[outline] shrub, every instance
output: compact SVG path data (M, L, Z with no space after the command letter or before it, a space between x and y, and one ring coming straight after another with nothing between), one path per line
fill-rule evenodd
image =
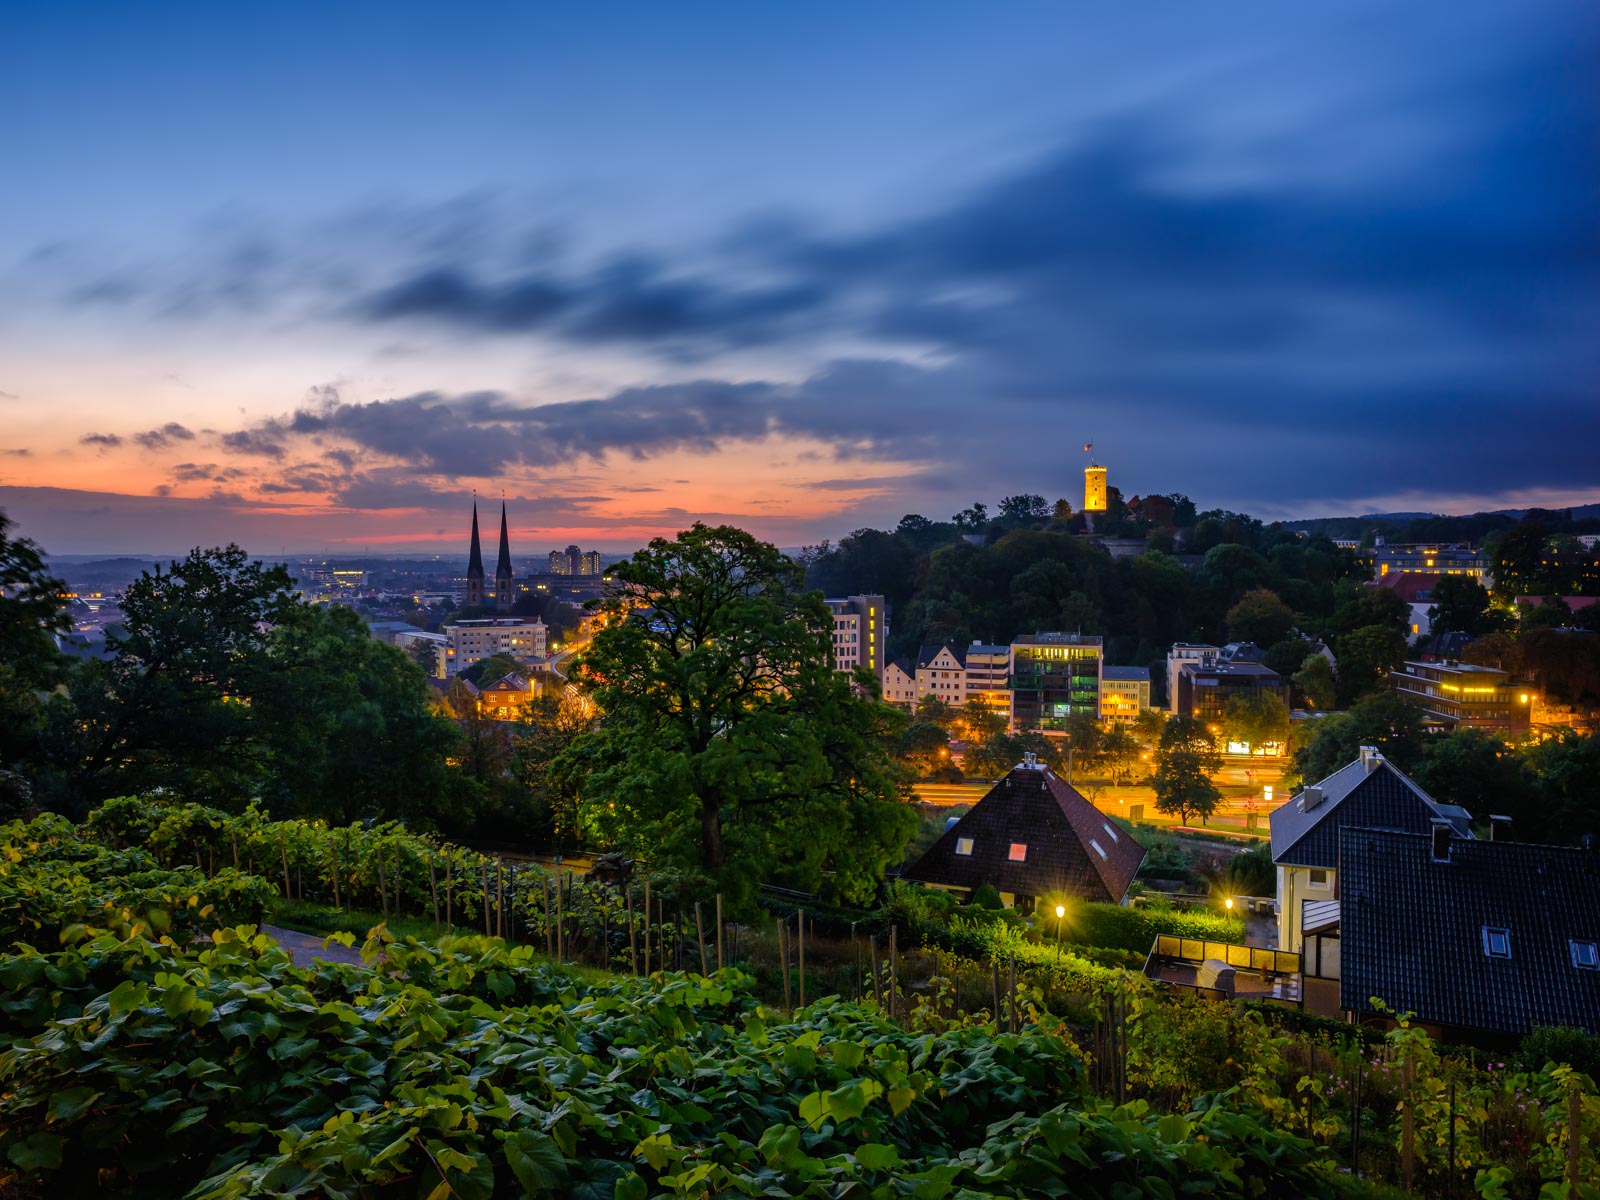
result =
M1109 904L1083 904L1069 909L1068 931L1073 940L1091 945L1147 954L1159 933L1238 944L1244 941L1246 927L1243 918L1202 911L1184 911L1157 905L1133 908Z

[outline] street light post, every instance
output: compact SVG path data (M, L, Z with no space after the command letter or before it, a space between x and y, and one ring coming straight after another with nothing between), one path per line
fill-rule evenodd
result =
M1055 908L1055 913L1057 917L1058 927L1057 932L1055 961L1059 963L1061 951L1062 930L1065 912L1065 906L1058 904Z

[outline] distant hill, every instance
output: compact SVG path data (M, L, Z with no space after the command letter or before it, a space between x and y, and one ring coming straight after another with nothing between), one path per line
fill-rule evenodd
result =
M1374 513L1354 516L1310 518L1283 522L1286 527L1341 538L1360 538L1370 532L1380 534L1392 541L1476 541L1492 531L1511 527L1530 513L1543 513L1543 522L1553 529L1574 533L1600 531L1600 502L1560 509L1503 509L1464 515L1450 515L1421 512Z

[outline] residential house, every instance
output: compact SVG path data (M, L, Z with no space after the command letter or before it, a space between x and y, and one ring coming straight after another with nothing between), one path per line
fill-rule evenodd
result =
M1472 838L1467 811L1457 806L1438 803L1373 747L1362 745L1358 758L1328 777L1310 785L1269 814L1272 854L1277 871L1278 949L1299 952L1306 927L1308 906L1339 899L1339 830L1349 827L1394 829L1419 834L1428 834L1435 821L1447 821L1460 837Z
M935 697L956 708L964 706L967 696L967 676L964 649L953 644L923 645L919 650L916 665L916 683L918 704L925 697Z
M891 659L885 666L882 684L882 700L914 712L918 699L915 666L909 659Z
M1394 593L1407 604L1409 612L1408 622L1409 638L1427 638L1433 633L1429 613L1434 604L1433 595L1438 583L1444 577L1441 573L1417 572L1395 572L1382 577L1376 585Z
M1148 667L1104 666L1101 674L1100 715L1102 720L1126 723L1151 706L1151 677Z
M1004 903L1027 911L1056 902L1056 897L1121 903L1146 854L1143 847L1060 778L1029 755L950 828L902 876L937 888L969 893L988 883L998 890Z

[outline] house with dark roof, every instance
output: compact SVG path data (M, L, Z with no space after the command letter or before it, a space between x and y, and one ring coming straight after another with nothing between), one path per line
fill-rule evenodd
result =
M1277 871L1278 949L1300 952L1306 929L1306 907L1339 898L1339 830L1352 827L1390 829L1426 835L1437 821L1446 821L1461 838L1472 838L1467 811L1457 806L1438 803L1372 746L1361 746L1358 759L1298 793L1269 814L1272 854Z
M1447 820L1424 832L1348 827L1339 832L1340 909L1339 1004L1353 1020L1378 1014L1376 1000L1392 1011L1413 1013L1417 1022L1446 1037L1478 1041L1520 1037L1538 1026L1570 1026L1600 1035L1600 857L1591 838L1583 849L1504 841L1498 832L1489 840L1462 839Z
M998 890L1004 903L1028 911L1059 896L1120 904L1144 859L1146 849L1064 781L1029 755L940 837L901 877L938 888L969 893L988 883Z
M882 700L914 712L918 700L915 666L909 659L902 657L889 660L885 665L882 682Z
M964 705L967 694L965 648L953 643L925 644L918 650L915 671L918 700L926 696L933 696L955 707Z

